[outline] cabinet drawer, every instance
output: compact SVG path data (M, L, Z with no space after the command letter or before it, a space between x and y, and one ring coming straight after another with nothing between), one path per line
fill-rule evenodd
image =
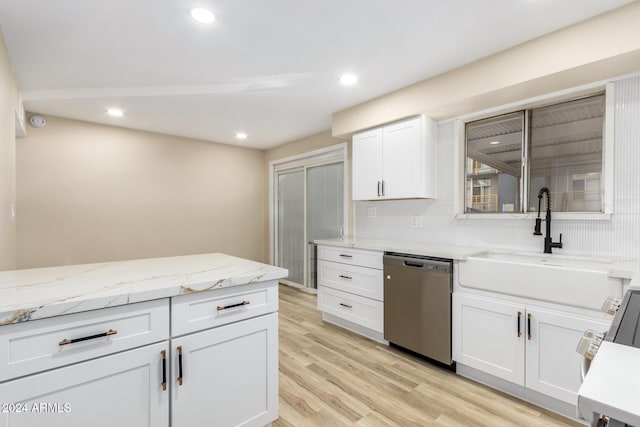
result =
M4 427L77 427L81 426L102 427L140 427L144 426L169 427L169 391L162 391L163 372L162 353L168 354L169 345L166 341L142 347L5 382L0 384L0 401L4 404L19 403L18 411L0 411L0 424Z
M177 336L210 328L277 311L278 307L278 288L276 280L261 283L218 289L208 292L200 292L187 295L172 297L171 336Z
M18 377L121 351L164 340L169 337L169 299L162 299L152 301L84 312L8 325L0 327L0 381Z
M377 332L383 333L383 303L375 300L344 292L323 286L318 286L318 309L324 312L347 320Z
M346 264L379 269L382 270L383 266L383 252L358 249L346 248L331 246L320 245L318 248L318 253L317 258L320 260L331 261Z
M328 287L381 301L383 300L383 271L376 269L342 264L328 261L320 260L318 263L318 285Z

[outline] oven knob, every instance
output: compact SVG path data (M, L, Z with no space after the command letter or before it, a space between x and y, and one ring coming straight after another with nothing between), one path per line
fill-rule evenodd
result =
M607 297L603 304L601 308L601 311L606 313L612 316L614 316L619 309L621 304L621 300L619 298L608 296L610 297Z
M604 337L604 334L600 334L592 330L588 329L578 343L576 351L584 357L590 360L592 360L595 356Z

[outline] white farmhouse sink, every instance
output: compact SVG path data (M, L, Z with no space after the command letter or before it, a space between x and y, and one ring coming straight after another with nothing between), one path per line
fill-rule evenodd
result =
M490 251L485 253L469 257L458 263L458 279L460 286L561 304L598 310L608 296L622 297L622 280L608 276L613 264L611 260L561 256L555 254L513 253Z

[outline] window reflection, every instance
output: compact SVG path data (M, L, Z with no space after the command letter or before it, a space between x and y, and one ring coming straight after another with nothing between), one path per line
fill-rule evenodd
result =
M537 208L537 189L546 186L551 190L554 211L575 212L598 212L602 210L602 159L604 116L604 94L531 110L530 115L531 130L530 143L530 171L531 181L528 209L534 212Z
M536 211L538 190L544 186L551 190L552 210L558 212L603 212L603 149L605 94L596 95L528 110L516 112L466 123L465 213L498 213ZM529 163L523 165L523 158ZM524 206L519 206L522 199Z
M524 112L518 112L467 123L466 128L467 151L466 166L466 191L465 212L469 213L476 212L493 213L500 212L520 212L520 184L522 167L522 149Z

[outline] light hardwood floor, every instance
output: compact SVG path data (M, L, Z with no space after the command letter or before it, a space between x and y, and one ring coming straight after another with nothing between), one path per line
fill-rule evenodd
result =
M273 426L444 426L581 426L572 421L459 376L397 350L365 338L323 321L316 307L316 296L280 284L279 328L280 360L280 417Z

